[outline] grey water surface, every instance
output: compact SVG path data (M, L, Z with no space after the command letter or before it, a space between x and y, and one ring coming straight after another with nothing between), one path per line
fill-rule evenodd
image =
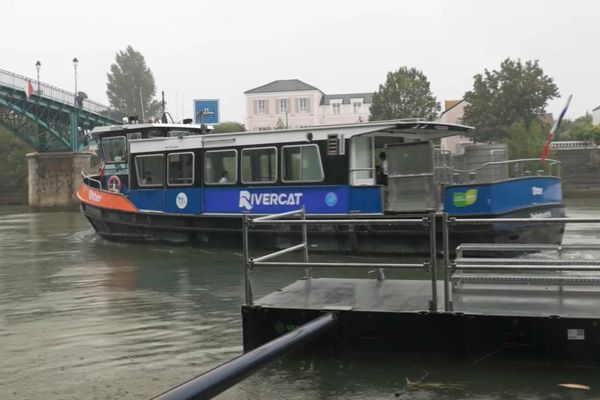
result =
M0 208L0 399L149 399L242 353L242 333L240 307L244 300L242 254L237 250L154 244L139 245L106 241L97 236L79 212L34 213L24 207L4 206ZM355 355L351 353L341 358L307 357L286 357L222 394L220 399L578 399L600 398L600 369L500 361L490 357L475 364L420 363L394 357ZM254 278L256 296L269 293L301 277L302 270L282 268L275 271L256 271ZM568 201L568 216L600 217L600 200L578 199ZM565 242L599 242L600 226L570 226L565 236ZM576 383L590 386L590 391L560 388L559 383ZM352 274L363 277L366 270Z

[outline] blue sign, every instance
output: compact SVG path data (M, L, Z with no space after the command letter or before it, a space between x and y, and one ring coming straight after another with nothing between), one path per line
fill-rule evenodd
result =
M219 100L217 99L194 99L194 123L197 124L215 125L220 123Z

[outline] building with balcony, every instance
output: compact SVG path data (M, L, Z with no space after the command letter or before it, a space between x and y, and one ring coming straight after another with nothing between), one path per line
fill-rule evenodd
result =
M325 94L319 89L297 79L277 80L244 92L246 99L246 119L245 123L248 130L268 130L282 128L296 128L320 125L366 122L369 118L373 93Z

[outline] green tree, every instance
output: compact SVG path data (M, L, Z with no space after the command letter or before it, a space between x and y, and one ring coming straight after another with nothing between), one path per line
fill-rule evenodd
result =
M221 133L238 132L242 132L246 131L245 126L242 124L237 122L231 121L227 121L223 122L219 123L221 124L216 125L213 131L215 133Z
M143 115L147 121L155 119L160 116L161 106L159 102L154 99L156 92L155 82L152 72L147 66L143 55L129 46L123 51L119 51L116 55L116 62L110 66L110 71L107 75L108 80L107 85L107 95L111 106L120 112L128 116L135 115L141 120Z
M281 118L278 118L278 119L274 128L274 129L278 130L283 129L287 128L286 127L284 123Z
M519 60L512 60L508 58L500 64L500 69L491 71L485 70L483 74L475 74L473 89L465 93L464 99L468 104L465 108L464 123L475 127L476 129L472 134L476 141L503 141L509 134L509 128L515 124L522 122L527 128L534 121L539 120L544 113L548 101L558 96L559 92L551 77L545 75L537 60L523 63Z
M372 104L370 110L371 115L369 119L373 121L380 120L396 119L407 118L424 118L430 120L436 118L440 110L440 106L430 89L430 83L424 74L420 71L414 68L408 68L403 66L394 72L388 72L385 84L379 85L379 90L373 96Z
M555 140L582 140L577 138L582 136L582 132L590 128L592 125L592 115L588 113L574 120L566 119L564 118L556 135Z
M546 142L549 125L538 119L530 122L523 120L517 122L507 129L508 137L506 141L511 159L530 158L539 158Z
M0 158L0 203L7 202L26 202L27 198L27 179L28 173L25 155L35 150L30 147L21 141L0 126L0 154L3 154Z

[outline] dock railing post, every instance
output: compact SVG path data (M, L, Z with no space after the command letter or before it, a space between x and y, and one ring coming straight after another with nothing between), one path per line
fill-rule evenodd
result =
M437 247L436 244L436 214L434 210L429 216L430 243L430 260L432 292L431 294L432 298L431 297L430 311L434 312L437 311L437 288L436 265L437 267L436 252Z
M444 285L444 308L446 312L452 311L452 304L450 298L450 264L449 241L449 226L448 213L443 211L442 215L442 231L443 249L443 253Z
M304 257L304 262L307 263L309 262L308 245L308 236L307 232L308 228L307 224L302 224L302 240L304 245L304 249L303 253ZM308 264L305 269L305 279L311 279L312 275L311 267ZM306 222L306 214L305 207L303 204L302 209L302 219Z
M245 294L245 301L246 305L253 305L253 300L252 291L250 277L250 273L252 261L250 260L249 237L249 226L250 222L247 215L243 215L243 230L243 245L244 267Z

